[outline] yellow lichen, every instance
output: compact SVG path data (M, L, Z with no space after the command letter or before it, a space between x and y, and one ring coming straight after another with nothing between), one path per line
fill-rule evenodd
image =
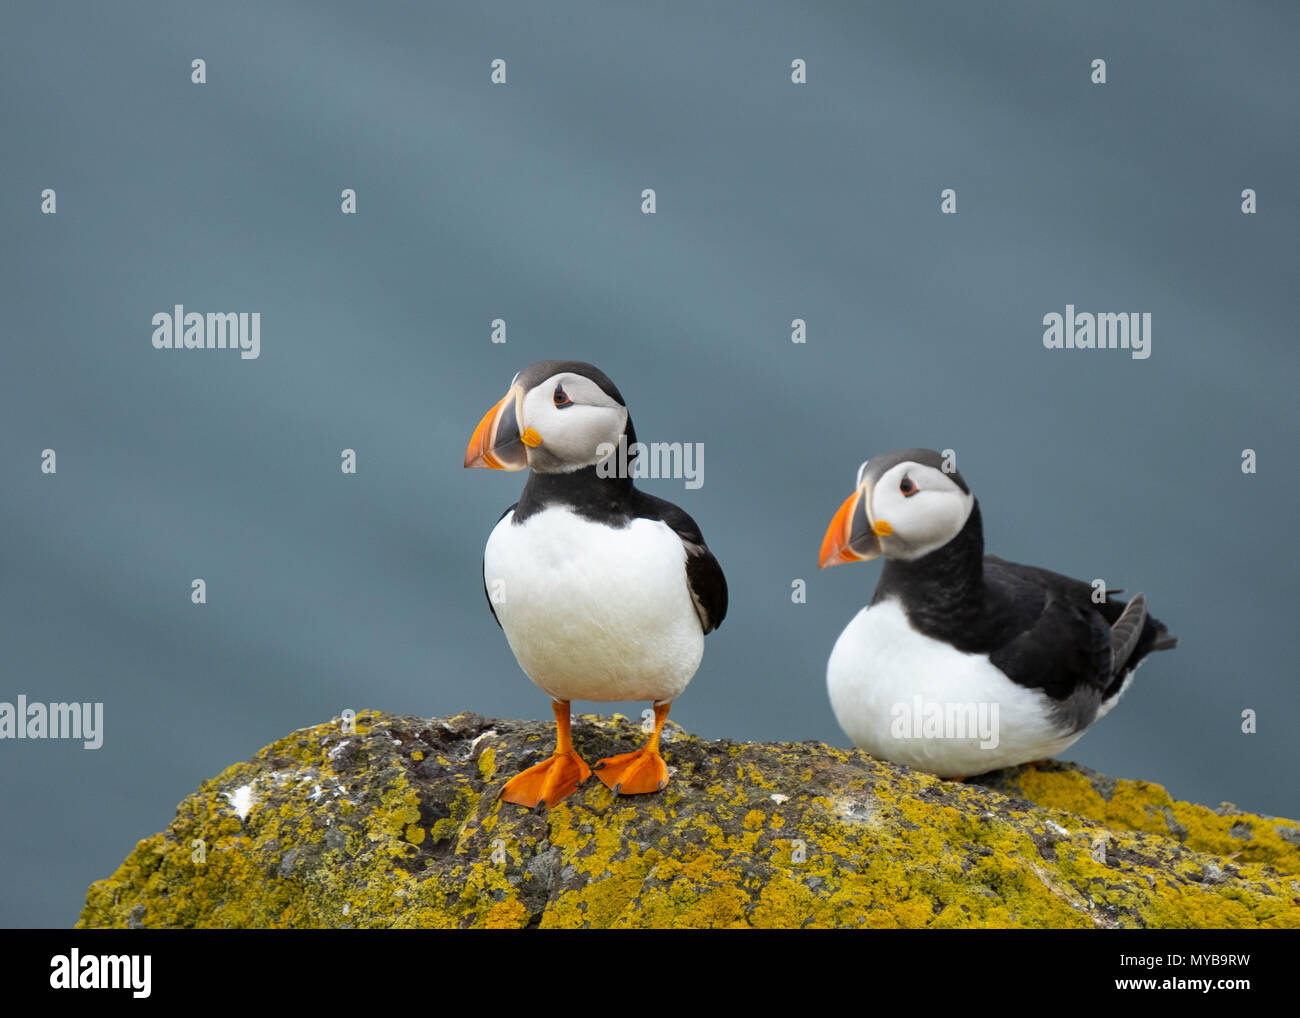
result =
M1111 799L1105 800L1082 773L1066 770L1037 770L1030 768L1017 775L1017 785L1024 797L1037 804L1078 814L1115 829L1148 832L1177 838L1188 849L1246 861L1266 863L1283 872L1300 875L1300 826L1295 821L1241 814L1219 814L1202 805L1174 800L1161 785L1142 781L1116 779ZM1249 839L1232 835L1233 827L1249 831ZM1283 837L1282 830L1290 831L1290 838Z
M831 748L807 744L712 745L675 732L672 744L677 776L662 793L620 798L594 780L543 816L498 800L497 769L521 770L523 749L542 735L497 722L500 737L470 760L461 748L483 729L412 752L413 730L392 745L403 720L363 710L348 733L336 722L298 731L207 782L181 804L168 830L141 841L112 876L91 886L79 926L300 927L899 927L1300 927L1296 822L1212 810L1173 799L1158 784L1112 781L1106 798L1077 770L1026 768L1014 776L1018 801L981 787L947 782ZM603 745L614 730L627 740L639 739L638 725L584 717L588 738ZM247 783L258 793L258 804L241 821L225 796ZM430 784L415 768L422 759L435 759L444 770Z

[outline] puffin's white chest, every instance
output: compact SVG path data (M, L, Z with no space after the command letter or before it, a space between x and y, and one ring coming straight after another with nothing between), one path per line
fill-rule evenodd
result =
M530 516L523 524L514 525L512 512L500 521L489 537L484 556L484 578L494 609L519 664L532 681L556 699L605 702L631 700L673 700L683 691L698 667L703 653L703 632L687 585L684 546L674 531L662 522L638 518L618 530L584 519L560 506Z
M1064 734L1052 723L1050 699L1043 693L1014 684L983 655L968 654L914 630L898 602L891 600L863 609L844 630L831 653L827 668L828 693L838 722L855 745L876 757L948 777L966 776L1054 755L1071 745L1081 734Z

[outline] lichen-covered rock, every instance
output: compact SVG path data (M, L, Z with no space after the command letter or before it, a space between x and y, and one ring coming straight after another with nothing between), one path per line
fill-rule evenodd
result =
M963 784L950 782L816 743L776 744L701 741L669 723L663 748L674 778L661 794L619 798L594 779L554 809L538 813L496 800L504 780L551 753L553 732L549 723L489 720L473 714L433 720L364 712L349 733L338 721L295 732L211 780L182 802L168 830L141 841L115 874L91 887L78 927L1148 927L1300 927L1300 826L1297 822L1173 801L1159 785L1112 779L1064 763L1022 767ZM574 744L588 761L635 748L644 738L638 725L619 717L575 719Z

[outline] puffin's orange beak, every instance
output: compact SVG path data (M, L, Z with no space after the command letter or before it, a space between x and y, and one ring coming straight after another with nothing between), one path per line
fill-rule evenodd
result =
M868 517L867 507L870 503L871 484L864 484L843 503L833 518L822 542L819 558L819 569L846 563L873 559L883 553L878 535L890 533L889 525L883 521L873 526Z
M484 416L474 431L466 450L464 466L468 468L481 467L511 471L524 469L528 466L527 449L522 439L519 424L520 409L523 393L521 386L515 385Z

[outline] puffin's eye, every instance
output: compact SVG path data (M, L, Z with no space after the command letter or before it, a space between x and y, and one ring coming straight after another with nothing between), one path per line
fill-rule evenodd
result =
M561 408L573 405L572 401L564 391L561 384L557 384L553 397L554 407Z
M910 497L917 493L920 489L916 485L909 476L905 475L900 484L899 491L906 497Z

